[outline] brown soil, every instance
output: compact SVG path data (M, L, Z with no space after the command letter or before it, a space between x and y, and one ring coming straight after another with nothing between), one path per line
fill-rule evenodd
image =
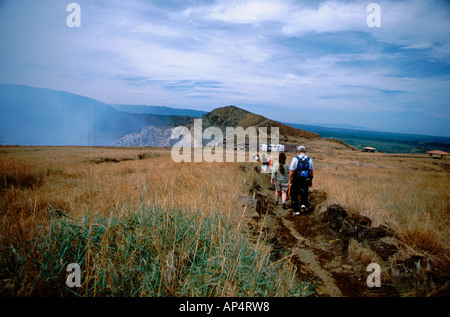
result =
M298 279L304 281L310 280L315 283L314 291L317 296L336 297L363 297L400 296L394 287L388 283L383 283L381 287L368 288L366 280L370 272L365 271L367 266L356 263L348 257L348 239L330 225L330 221L324 217L327 206L327 193L312 189L310 195L310 206L306 213L294 217L290 204L290 199L287 203L288 208L284 210L281 205L275 205L274 198L274 188L270 183L270 175L256 172L256 181L251 185L250 193L255 203L255 210L250 225L258 232L265 232L273 247L273 255L275 259L288 255L292 255L292 260L297 266Z

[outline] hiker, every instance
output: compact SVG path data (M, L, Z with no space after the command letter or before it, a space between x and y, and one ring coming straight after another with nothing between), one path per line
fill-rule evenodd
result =
M266 172L269 165L270 159L270 157L265 155L264 153L262 156L261 163L262 161L262 167L261 167L263 172Z
M314 174L314 165L312 159L305 154L306 150L305 146L298 146L297 150L298 154L297 156L293 158L290 167L289 177L290 191L293 213L294 211L294 215L300 214L300 210L305 213L309 204L308 200L309 192L309 187L312 186L312 181ZM301 197L300 204L299 203L299 193Z
M275 204L278 205L280 195L282 199L282 205L283 209L287 209L286 206L287 193L289 182L289 169L290 167L288 163L286 163L286 156L283 152L279 154L279 162L274 164L272 169L271 180L271 184L275 186Z

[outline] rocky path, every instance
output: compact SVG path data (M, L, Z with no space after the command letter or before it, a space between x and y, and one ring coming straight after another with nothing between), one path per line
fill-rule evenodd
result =
M274 198L274 188L270 183L270 174L259 173L251 187L250 194L255 205L255 211L252 217L251 225L256 230L264 232L269 240L273 245L273 256L277 259L290 254L293 261L297 266L298 279L304 281L310 280L315 286L314 290L317 296L337 297L348 296L355 297L378 296L394 296L398 295L393 287L386 285L380 288L369 288L366 281L368 276L371 272L366 271L366 266L352 260L348 255L348 246L349 240L342 236L342 230L336 230L333 226L333 219L326 219L326 212L329 208L326 193L313 189L310 194L310 208L305 214L294 216L290 207L290 199L287 204L288 209L284 210L280 205L275 205Z
M292 246L291 251L298 261L300 272L305 276L313 276L317 283L316 292L321 295L336 297L343 296L343 295L340 289L336 284L333 277L322 265L317 251L319 246L317 242L311 237L306 237L297 230L296 225L300 224L304 225L307 221L303 221L309 216L305 215L302 218L295 216L290 216L291 211L289 210L282 213L277 210L278 218L279 216L285 229L289 230L289 232L296 241L296 245Z

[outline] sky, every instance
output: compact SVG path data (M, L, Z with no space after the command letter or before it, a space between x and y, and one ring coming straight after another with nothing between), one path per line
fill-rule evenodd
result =
M0 83L25 85L66 91L86 96L110 104L146 104L207 111L231 104L278 121L302 124L343 124L383 131L450 136L450 2L443 0L374 1L264 0L153 0L78 0L79 11L67 8L71 1L57 0L0 0ZM378 4L379 11L367 10L370 3ZM72 22L79 22L79 27L73 27ZM378 12L374 21L371 15Z

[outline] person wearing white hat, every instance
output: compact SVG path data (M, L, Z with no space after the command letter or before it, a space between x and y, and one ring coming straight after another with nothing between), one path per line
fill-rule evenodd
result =
M298 155L292 159L290 166L289 178L292 207L295 216L296 215L300 214L300 210L305 213L309 204L308 197L309 199L309 187L312 186L312 180L314 176L314 167L313 160L305 154L306 150L305 146L301 145L297 148ZM301 200L299 204L299 194L301 196Z

